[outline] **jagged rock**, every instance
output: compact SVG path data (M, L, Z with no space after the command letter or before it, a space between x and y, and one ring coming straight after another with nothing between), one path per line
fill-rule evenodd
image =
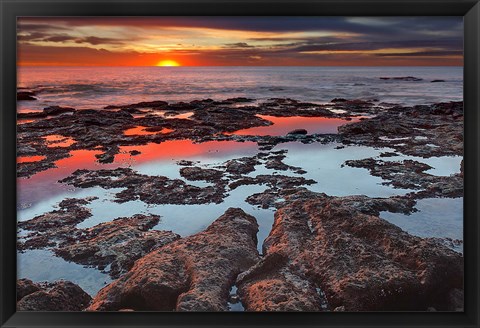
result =
M201 180L211 182L217 182L223 177L223 172L218 170L213 169L209 169L197 167L184 167L180 169L180 175L186 179L192 181L196 181Z
M307 135L308 133L306 129L297 129L293 130L289 132L288 131L288 135Z
M53 229L66 226L74 226L91 216L91 210L81 205L85 205L98 198L96 197L89 197L84 199L72 199L68 198L59 203L60 209L45 213L27 221L22 221L18 222L18 227L23 229L44 232Z
M91 300L91 297L77 285L68 281L57 281L53 283L33 284L37 290L22 297L17 302L17 311L82 311L88 306ZM20 282L22 285L24 282Z
M393 80L408 81L412 81L414 82L421 81L424 79L410 76L405 76L407 77L380 77L381 80Z
M28 91L19 91L21 92L17 92L17 100L36 100L38 99L34 97L35 95L35 93Z
M347 311L366 311L409 310L424 311L431 306L441 310L448 309L447 295L454 289L463 289L463 257L444 246L426 239L412 236L375 215L362 213L349 197L332 197L303 190L288 196L276 213L273 229L263 245L265 257L260 263L239 276L236 284L243 304L247 310L282 311L310 310L316 311L321 309L323 294L327 309L334 310L342 307ZM273 296L278 301L272 302ZM316 294L317 289L322 292Z
M16 298L17 302L24 297L35 292L40 290L40 286L34 283L31 280L23 278L25 279L18 279L17 282L17 286L16 291L17 293Z
M79 230L76 234L75 238L67 240L61 243L59 247L54 249L55 254L69 261L85 265L96 266L100 269L103 269L110 264L109 274L116 279L121 274L128 271L133 265L136 260L142 257L151 251L174 241L180 238L180 236L170 231L161 231L149 230L159 222L159 216L152 215L148 216L138 214L131 217L123 218L118 218L110 222L100 224L88 229Z
M109 311L127 308L138 310L170 311L175 309L179 311L226 311L229 291L239 273L246 270L258 260L258 252L256 248L256 235L258 228L255 218L247 214L240 209L230 208L203 232L176 241L154 251L137 261L131 270L116 281L102 289L97 295L88 310L93 311Z

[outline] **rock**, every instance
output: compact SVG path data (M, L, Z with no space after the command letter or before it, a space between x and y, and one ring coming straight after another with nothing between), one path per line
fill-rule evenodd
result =
M77 170L70 176L59 181L59 182L73 185L80 188L88 188L94 186L99 186L106 189L119 188L123 188L123 190L115 194L116 198L115 201L121 203L139 199L148 204L199 204L218 203L222 202L226 192L225 187L227 181L219 180L212 186L208 186L203 188L190 185L179 179L172 179L162 176L153 176L141 174L129 168L118 168L111 170Z
M446 82L445 80L439 79L434 79L436 80L432 80L431 83Z
M129 308L139 311L147 310L160 311L227 311L229 291L239 273L246 270L258 260L258 253L256 247L256 235L258 228L255 218L236 208L229 208L225 213L211 224L205 231L176 241L158 249L138 260L130 271L111 284L102 289L97 295L88 310L93 311L114 311L124 308Z
M35 292L40 290L39 286L28 279L18 279L17 282L17 289L16 287L17 294L16 296L17 302L24 297Z
M76 228L76 224L90 216L90 210L84 206L95 198L91 197L84 199L66 199L60 203L61 210L55 210L29 220L19 222L19 228L27 229L28 233L18 238L17 249L21 251L28 249L41 249L49 246L55 254L65 260L88 266L96 266L100 271L109 266L108 273L114 278L127 271L132 267L134 262L151 251L179 239L180 236L170 231L150 230L159 223L160 217L155 215L142 215L138 214L131 217L122 217L84 229ZM28 282L20 281L24 286L28 287Z
M347 311L386 311L390 310L423 311L432 306L439 310L448 308L447 295L454 289L463 289L463 257L446 247L422 238L412 236L377 216L359 211L353 202L344 197L332 197L303 190L285 197L285 201L275 214L273 229L263 245L265 256L261 262L239 276L236 283L238 291L246 310L255 311L261 309L265 311L295 311L299 309L317 311L321 310L321 295L325 295L326 308L332 310L342 306ZM315 294L317 288L323 292Z
M103 108L106 109L125 109L134 108L132 109L141 108L148 108L150 107L155 108L164 107L168 105L168 103L164 101L152 101L148 102L142 102L134 104L124 105L110 105Z
M91 197L83 199L68 198L59 203L60 210L56 210L37 216L30 220L18 222L18 227L22 229L43 232L53 229L65 226L74 226L91 216L91 210L81 205L85 205L98 198L96 197Z
M25 100L29 101L33 100L37 100L38 99L34 97L35 95L35 93L28 91L19 91L21 92L17 92L17 100Z
M295 135L299 134L304 135L308 134L307 130L303 129L297 129L293 130L287 133L290 135Z
M82 311L88 306L91 300L91 297L77 285L68 281L58 281L54 283L34 284L38 290L23 297L17 302L17 311Z
M132 150L129 152L131 156L136 156L141 154L141 152L137 150Z
M99 154L94 156L99 160L97 161L104 164L113 163L115 157L113 154L107 153L102 153L104 154Z
M54 106L51 106L44 108L43 111L46 115L52 116L59 115L65 113L72 113L76 111L74 108L66 107Z
M223 177L223 172L218 170L213 169L209 169L197 167L182 167L180 170L180 175L186 179L192 181L197 181L201 180L211 182L217 182Z
M122 218L118 218L110 222L100 224L88 229L84 229L79 232L77 237L73 240L68 240L62 243L59 247L54 249L55 254L67 260L80 264L103 268L110 265L109 274L114 278L118 278L120 274L127 272L133 265L136 260L142 257L151 251L174 241L180 238L180 236L170 231L161 231L151 230L159 221L159 216L152 215L148 216L138 214L131 217Z
M340 103L348 101L346 100L348 99L340 98L335 98L333 99L329 102L334 103Z
M401 107L387 108L373 117L357 122L340 126L338 130L343 139L343 144L357 144L375 147L390 147L403 154L427 158L429 157L450 156L454 155L463 156L463 102L451 102L449 103L439 103L427 106ZM432 145L441 145L441 147L432 147ZM415 137L422 137L421 140Z
M372 158L359 160L349 160L345 162L346 165L359 168L360 167L368 169L373 176L381 177L389 182L384 182L384 184L392 185L397 188L420 190L417 194L409 194L417 198L436 197L463 197L463 176L459 173L448 176L436 176L424 172L432 168L429 165L419 162L411 160L397 161L388 161L376 160Z
M423 79L415 77L409 76L405 76L407 77L380 77L381 80L392 80L409 81L414 81L412 82L422 81Z

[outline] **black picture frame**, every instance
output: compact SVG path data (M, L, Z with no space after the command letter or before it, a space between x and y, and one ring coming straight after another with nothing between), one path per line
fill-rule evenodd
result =
M0 0L1 26L1 45L0 131L1 135L0 186L0 206L2 214L0 220L1 260L0 285L0 327L155 327L204 326L243 327L268 326L295 327L299 326L340 327L479 327L479 262L480 238L479 223L479 192L480 89L479 63L480 59L480 5L478 0L335 0L258 0L175 0L102 0L98 1L86 0ZM16 17L21 16L165 16L170 15L213 15L231 16L235 15L284 16L300 15L305 16L419 16L464 16L464 98L465 118L464 169L465 175L464 220L465 293L465 312L437 312L318 313L187 313L137 312L112 313L76 312L15 312L16 258Z

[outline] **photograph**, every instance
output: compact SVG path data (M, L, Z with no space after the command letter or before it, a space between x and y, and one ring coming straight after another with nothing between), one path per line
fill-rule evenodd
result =
M16 216L16 311L109 312L229 312L464 312L464 16L19 16L16 20Z

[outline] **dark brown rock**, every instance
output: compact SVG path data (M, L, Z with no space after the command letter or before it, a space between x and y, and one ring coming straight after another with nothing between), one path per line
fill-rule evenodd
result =
M88 310L93 311L109 311L127 308L138 310L170 311L175 309L179 311L226 311L229 291L239 273L246 270L258 260L258 253L256 247L256 235L258 228L255 218L247 214L240 209L229 208L225 213L215 221L204 231L186 238L176 241L154 251L137 261L131 270L116 281L102 289L97 295Z
M365 214L358 210L347 197L330 197L305 191L300 191L287 197L282 207L277 210L272 231L263 246L265 257L259 264L239 276L236 284L243 303L247 310L295 311L299 309L320 310L322 306L320 300L324 294L326 308L332 310L342 307L346 311L369 311L408 310L425 311L430 305L440 310L450 308L446 298L453 289L463 289L463 259L461 255L437 243L410 235L375 215ZM272 302L272 297L276 297L280 301ZM298 281L304 284L294 284Z
M24 297L35 292L40 290L39 286L28 279L19 279L17 280L17 284L16 293L17 291L16 298L17 302Z
M35 95L35 93L28 91L22 91L18 92L17 90L17 100L36 100L38 99L34 97Z
M152 176L140 174L129 168L119 168L111 170L77 170L70 176L59 182L70 184L82 188L88 188L94 186L99 186L106 189L117 188L125 188L116 194L116 201L121 203L139 199L148 204L197 204L220 203L225 196L225 188L226 182L219 180L215 185L202 188L190 185L179 179L172 179L162 176Z
M381 80L389 80L406 81L411 81L415 82L422 81L423 79L415 77L409 76L405 76L407 77L380 77Z
M67 240L54 250L55 254L69 261L85 265L96 266L101 269L111 264L109 274L116 279L121 274L128 271L133 265L136 260L142 257L151 251L163 246L180 238L180 236L170 231L155 231L149 230L159 222L159 217L154 215L148 216L138 214L131 217L125 218L118 218L110 222L100 224L88 229L84 229L76 233L77 236L72 240Z
M18 222L18 227L27 230L33 230L43 232L53 229L65 226L74 226L91 216L90 210L82 205L85 205L98 198L96 196L83 199L66 199L59 203L60 210L56 210L37 216L30 220Z
M88 306L92 298L77 285L68 281L58 281L54 283L35 284L38 290L23 297L17 302L17 311L82 311Z
M299 135L304 135L308 134L307 130L305 129L297 129L293 130L287 133L290 135L296 135L301 134Z

